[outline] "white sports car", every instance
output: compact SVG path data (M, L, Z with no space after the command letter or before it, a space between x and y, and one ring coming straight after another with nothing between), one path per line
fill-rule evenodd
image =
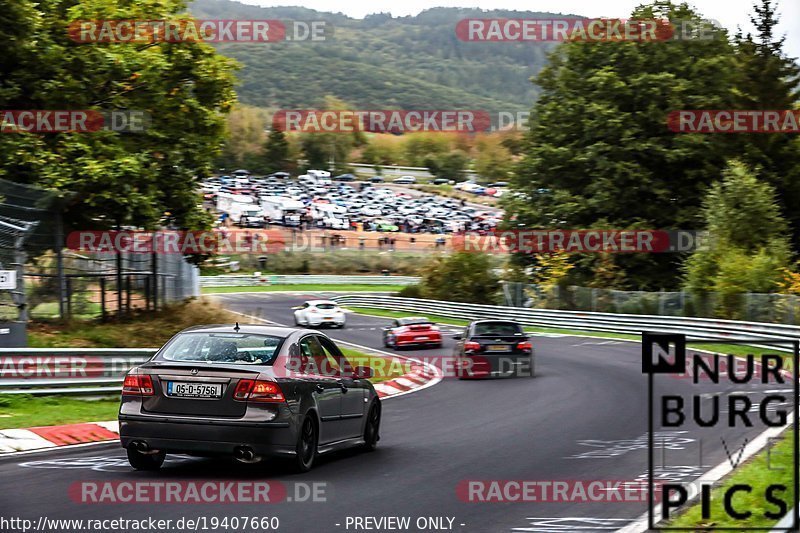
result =
M310 300L295 308L294 315L295 325L314 327L325 325L343 328L345 325L346 319L344 311L340 308L336 302L328 300Z

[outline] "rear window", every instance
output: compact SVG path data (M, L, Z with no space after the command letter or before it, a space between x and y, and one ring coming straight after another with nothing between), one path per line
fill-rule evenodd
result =
M336 309L337 305L335 304L325 303L321 303L323 304L316 304L315 307L319 309L329 310L332 309Z
M511 322L483 322L475 325L475 336L498 335L523 335L523 330L518 324Z
M411 317L409 318L403 318L398 320L398 323L402 326L412 325L429 324L433 324L429 319L422 317Z
M159 356L159 360L182 362L226 363L262 365L271 365L275 358L284 339L280 337L254 334L230 333L198 333L183 333L176 337L167 345Z

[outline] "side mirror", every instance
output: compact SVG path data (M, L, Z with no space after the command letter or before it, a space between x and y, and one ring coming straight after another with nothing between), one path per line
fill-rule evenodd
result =
M367 366L356 366L353 372L353 376L357 379L368 379L374 377L374 372L372 368Z
M462 334L455 334L451 337L455 340L461 340L462 338Z

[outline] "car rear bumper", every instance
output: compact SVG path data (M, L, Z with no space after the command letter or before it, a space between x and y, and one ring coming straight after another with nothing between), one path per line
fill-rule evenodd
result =
M316 320L316 321L309 319L307 324L311 326L332 325L338 325L340 326L345 324L345 318L335 318L331 320Z
M237 447L245 446L251 448L256 455L279 456L290 456L295 455L296 431L289 422L263 422L207 421L199 422L176 418L154 417L143 415L120 415L119 420L120 439L122 447L127 448L130 443L136 441L145 441L151 449L164 450L169 453L207 454L212 455L232 455Z
M423 340L411 338L404 338L400 337L395 340L397 346L424 345L442 345L442 339L432 337L428 339Z
M533 356L525 355L510 355L503 356L483 354L465 355L462 359L466 359L471 362L463 368L458 377L465 379L479 379L502 378L519 377L530 376L533 363Z

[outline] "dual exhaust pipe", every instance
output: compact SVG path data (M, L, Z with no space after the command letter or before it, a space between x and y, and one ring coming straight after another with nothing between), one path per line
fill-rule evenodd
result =
M234 458L238 461L247 464L257 463L261 461L263 457L256 455L254 451L250 447L246 446L240 446L235 448L234 453Z
M234 449L234 457L237 461L248 464L257 463L261 461L262 457L255 454L252 448L245 446L239 446ZM136 450L138 452L145 455L152 455L157 454L161 451L152 449L146 441L133 441L129 446Z
M146 455L154 455L160 453L160 450L151 449L148 443L144 441L133 441L129 446L133 448L140 453Z

